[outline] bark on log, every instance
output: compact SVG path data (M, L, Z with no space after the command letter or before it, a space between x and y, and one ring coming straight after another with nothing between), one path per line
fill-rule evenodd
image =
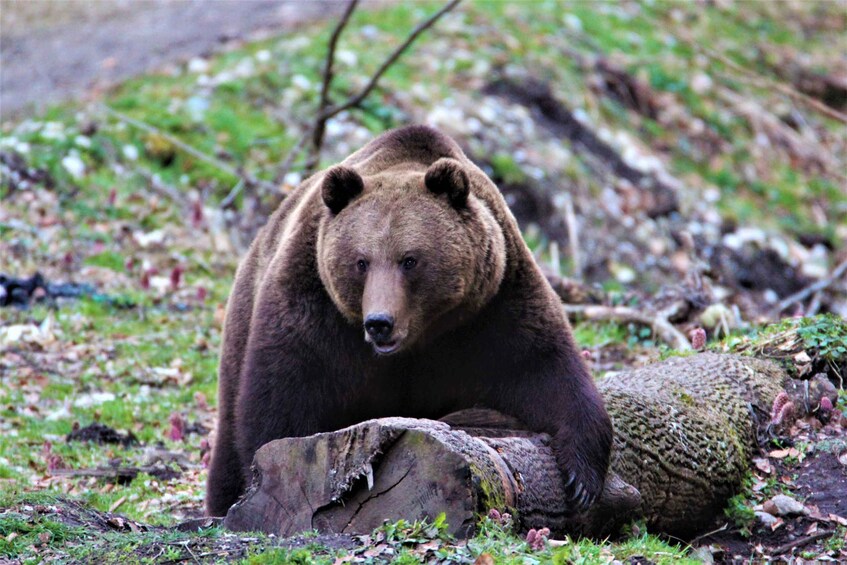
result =
M441 422L403 418L372 420L340 431L299 438L287 438L268 443L255 454L253 484L243 498L229 510L224 525L233 530L257 530L284 536L315 528L321 532L368 533L386 520L434 518L444 511L453 535L469 536L479 515L493 508L512 510L521 529L548 527L555 533L577 533L595 536L609 535L634 518L644 518L652 530L686 537L707 526L739 487L757 443L757 433L769 420L773 401L780 392L795 385L776 363L752 358L708 353L665 361L641 369L609 375L598 382L615 426L615 444L609 477L602 498L584 514L571 517L563 501L561 481L546 435L523 430L518 422L489 410L471 410L450 415Z

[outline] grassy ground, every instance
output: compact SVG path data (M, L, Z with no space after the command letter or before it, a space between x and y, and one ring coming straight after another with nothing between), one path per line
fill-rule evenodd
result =
M0 515L0 556L36 563L45 552L83 561L106 555L106 562L188 559L195 540L226 535L217 529L196 535L153 532L98 536L39 517L21 508L51 503L32 499L33 492L64 496L153 525L170 525L201 512L206 455L216 407L216 371L222 313L240 249L238 213L217 206L239 181L228 166L269 182L315 108L328 30L325 24L177 66L165 73L132 79L106 95L100 104L60 106L32 119L3 124L0 150L23 161L6 160L0 198L0 273L25 277L38 270L51 280L86 282L97 287L94 296L0 312L0 506L17 510ZM792 18L763 3L719 6L567 3L480 3L468 4L446 18L387 73L378 90L357 110L346 113L330 125L325 164L339 159L378 132L459 104L467 114L480 97L474 93L496 69L524 68L557 85L557 95L585 113L594 125L655 149L669 171L686 182L688 200L714 199L719 221L759 226L792 237L813 234L835 249L847 239L847 194L833 149L846 141L842 124L815 116L811 155L788 138L780 145L771 141L783 131L755 112L732 107L729 92L751 97L761 109L791 104L785 96L737 71L736 64L768 77L775 73L767 58L800 43L823 68L830 53L846 46L843 33L821 27L805 38L799 29L825 17L791 3ZM355 14L340 46L336 100L357 89L404 34L439 4L420 2ZM657 563L683 558L685 549L642 534L619 544L578 542L533 553L520 539L491 528L465 546L438 545L467 561L488 551L510 562L592 562L641 556ZM605 56L647 83L676 115L643 115L610 98L596 97L578 56ZM587 348L628 345L627 358L659 356L650 332L635 326L588 323L577 326L576 337ZM139 442L129 446L64 441L69 432L95 422L135 435ZM168 481L143 472L124 483L86 475L84 470L112 465L175 470L179 477ZM291 553L244 556L249 562L311 561L309 547ZM600 189L579 159L561 169L568 179ZM228 167L204 161L174 143L174 137ZM261 537L249 551L257 554L274 543ZM411 549L394 557L401 562L421 557ZM281 191L298 181L296 162ZM140 550L154 539L159 555ZM501 168L522 166L500 158ZM818 11L838 11L823 3Z

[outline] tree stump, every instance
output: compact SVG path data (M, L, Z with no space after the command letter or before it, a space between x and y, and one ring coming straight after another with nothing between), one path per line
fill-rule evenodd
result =
M243 498L230 509L223 524L238 531L262 531L284 536L315 529L322 533L368 533L385 521L431 519L445 512L451 534L461 537L471 535L478 518L492 508L511 511L521 529L548 527L555 533L576 533L595 536L611 535L633 518L644 518L652 530L685 537L708 525L739 487L757 443L757 431L767 424L774 397L793 383L777 364L752 358L706 353L667 361L636 370L609 375L598 382L615 426L615 440L610 471L602 498L583 515L573 516L565 506L561 479L546 435L525 430L515 419L484 409L465 410L438 421L398 418L371 420L339 431L273 441L260 448L255 457L253 483Z

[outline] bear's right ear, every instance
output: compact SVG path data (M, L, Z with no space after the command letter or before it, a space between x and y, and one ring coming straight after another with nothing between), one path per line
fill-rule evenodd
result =
M469 192L469 178L461 163L451 158L440 158L428 168L424 179L426 187L435 194L447 193L450 202L454 208L462 208L466 203Z
M325 174L322 184L321 193L324 202L333 214L337 214L346 207L351 200L363 191L364 187L363 179L357 172L350 168L339 165L329 169Z

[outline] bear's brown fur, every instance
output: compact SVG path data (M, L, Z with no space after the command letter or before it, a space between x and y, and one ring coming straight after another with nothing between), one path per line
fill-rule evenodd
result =
M602 490L612 439L611 421L573 340L561 303L536 265L499 190L450 138L426 126L412 126L385 133L338 165L307 179L286 199L259 234L239 268L226 315L220 370L218 427L209 473L206 504L209 515L223 515L244 491L254 453L263 444L274 439L334 430L371 418L398 416L437 418L464 407L486 406L517 417L531 428L549 433L574 511L587 507Z

